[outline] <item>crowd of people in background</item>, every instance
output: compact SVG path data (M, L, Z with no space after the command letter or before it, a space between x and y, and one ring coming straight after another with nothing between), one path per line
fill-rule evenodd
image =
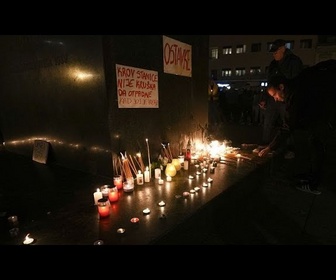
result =
M259 104L262 100L263 88L258 86L254 87L249 84L244 85L246 86L238 87L233 86L229 88L226 87L218 88L218 93L216 106L214 109L214 102L209 99L209 125L214 129L225 122L234 123L241 125L263 125L264 119L264 111Z

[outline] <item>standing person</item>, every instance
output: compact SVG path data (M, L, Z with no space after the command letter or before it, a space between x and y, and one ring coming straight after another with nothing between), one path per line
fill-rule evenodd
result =
M273 59L270 63L267 76L268 80L275 76L283 76L289 79L296 77L303 69L303 64L301 58L294 54L291 50L286 47L286 41L281 39L276 39L271 45L270 51L273 55ZM270 141L274 132L276 126L279 125L281 126L285 120L284 113L285 115L285 107L283 102L275 102L273 98L270 98L267 92L263 99L263 107L260 107L265 109L264 114L265 114L262 138L262 143L260 148L267 145ZM295 156L293 139L288 139L287 150L285 154L285 158L290 159Z
M336 59L332 71L319 71L317 66L327 64L316 64L316 72L313 67L310 71L291 80L286 79L285 77L277 76L272 77L269 81L267 89L269 96L273 98L275 102L283 102L286 107L286 121L282 127L278 130L275 136L268 146L259 152L258 156L262 157L275 150L286 143L286 141L295 129L302 129L308 132L308 138L310 153L310 169L305 177L301 179L301 184L297 189L317 195L321 193L318 189L321 180L327 140L331 137L335 126L336 88ZM317 79L320 85L318 86Z

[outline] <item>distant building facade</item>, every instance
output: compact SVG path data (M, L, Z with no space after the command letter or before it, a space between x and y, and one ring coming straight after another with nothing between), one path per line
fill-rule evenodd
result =
M266 80L266 75L269 64L273 58L269 50L272 42L277 39L283 39L287 42L286 46L302 59L305 68L311 66L318 62L330 59L336 59L336 35L325 35L321 36L317 35L209 35L209 77L213 78L219 85L241 87L247 84L258 87L264 87Z

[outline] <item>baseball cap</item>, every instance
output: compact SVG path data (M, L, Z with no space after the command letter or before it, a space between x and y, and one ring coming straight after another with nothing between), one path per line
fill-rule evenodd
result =
M286 41L281 39L279 39L275 40L271 45L271 47L269 51L269 52L273 52L277 51L280 47L285 45L286 43Z

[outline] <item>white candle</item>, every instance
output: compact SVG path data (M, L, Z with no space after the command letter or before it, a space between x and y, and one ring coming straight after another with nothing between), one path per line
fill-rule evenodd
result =
M161 176L161 169L160 168L156 168L155 171L155 179L159 179Z
M157 204L161 207L165 206L165 202L163 201L161 201Z
M167 176L166 179L167 183L168 182L172 181L172 177L171 176Z
M189 161L187 160L185 160L183 166L184 170L188 170L189 166Z
M151 165L150 156L150 152L148 140L146 137L147 150L148 158L149 173L149 177L151 177Z
M23 240L23 244L27 245L33 243L34 241L34 239L29 237L29 232L26 236L24 242Z
M94 199L94 204L97 205L99 199L103 198L103 197L102 193L99 188L97 188L96 192L93 193Z
M163 184L164 183L163 179L159 178L158 183L159 184Z
M136 177L137 183L137 185L143 185L144 181L144 176L141 172L141 170L138 170L137 179Z
M150 182L150 174L148 166L146 166L146 170L144 172L144 181L146 182Z

